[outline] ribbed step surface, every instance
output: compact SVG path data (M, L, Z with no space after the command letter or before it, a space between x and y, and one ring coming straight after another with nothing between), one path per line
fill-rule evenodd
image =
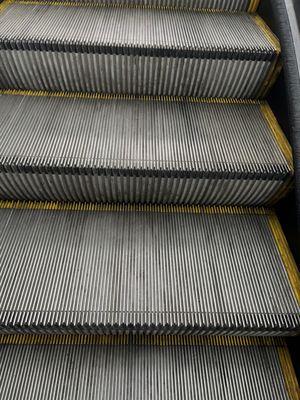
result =
M155 8L168 8L195 10L208 10L231 11L242 11L255 12L259 4L259 0L73 0L74 3L95 4L114 6L140 7ZM42 0L41 3L49 4L53 2L52 0ZM68 0L62 0L61 3L68 2Z
M291 149L266 103L220 102L205 100L196 102L108 98L104 96L98 98L64 97L13 95L0 95L0 198L28 200L58 200L104 202L178 203L211 204L264 204L282 195L290 180L293 172Z
M14 3L4 8L0 15L0 84L1 88L64 91L72 91L159 95L172 95L204 97L257 97L263 93L272 79L279 52L279 45L277 40L259 18L246 13L194 12L190 11L156 10L141 8L115 8L92 6L75 6Z
M1 238L0 315L0 327L3 332L25 331L36 332L94 332L141 331L161 333L195 333L294 334L300 331L299 282L297 270L276 217L263 210L228 209L216 208L144 207L101 205L20 204L3 202L0 211Z
M270 342L256 342L241 343L237 340L229 342L225 339L200 341L197 337L183 342L176 338L163 338L156 340L136 337L131 344L126 338L113 338L106 340L100 337L56 338L55 342L39 338L26 341L31 344L14 344L26 342L23 338L12 337L9 344L0 344L0 388L2 397L6 399L71 399L105 400L120 399L193 400L197 399L216 400L222 399L229 400L253 399L258 400L298 400L299 388L288 351L284 345ZM35 344L42 342L46 344Z

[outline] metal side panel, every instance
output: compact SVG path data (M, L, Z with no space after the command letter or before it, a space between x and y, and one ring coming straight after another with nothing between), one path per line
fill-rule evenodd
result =
M209 204L233 204L260 205L277 199L287 191L293 174L293 164L290 147L267 103L208 100L152 99L119 98L104 96L86 96L63 93L52 96L46 93L20 93L9 92L0 96L0 198L20 200L53 200L68 201Z
M299 304L300 294L297 270L275 215L260 209L185 207L157 207L39 203L18 203L2 202L0 210L1 231L0 236L0 327L2 332L113 332L140 331L156 333L181 333L292 334L299 333L300 323Z
M16 344L23 341L13 337L9 344L0 344L0 392L3 399L17 399L74 400L78 399L97 400L103 399L110 400L117 399L197 400L195 399L217 400L221 398L225 400L253 399L260 400L298 400L299 388L287 349L284 344L257 342L240 343L237 339L232 343L223 339L201 343L197 337L181 342L177 339L162 338L155 343L147 338L112 338L108 341L98 337L67 337L66 344L58 338L54 342L42 344L37 339L29 340L27 344Z
M137 8L32 4L15 3L5 6L0 14L0 87L7 89L25 89L58 91L120 93L144 95L170 95L204 97L226 97L245 98L258 97L268 88L276 69L280 47L277 40L259 17L244 13L199 12Z

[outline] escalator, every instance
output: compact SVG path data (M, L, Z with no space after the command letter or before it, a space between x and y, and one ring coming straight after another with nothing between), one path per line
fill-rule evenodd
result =
M10 0L0 3L0 316L0 398L11 399L108 399L299 399L296 349L300 326L299 234L300 230L299 147L300 122L296 100L300 87L297 59L296 8L290 8L289 1L223 0L144 0L36 1Z

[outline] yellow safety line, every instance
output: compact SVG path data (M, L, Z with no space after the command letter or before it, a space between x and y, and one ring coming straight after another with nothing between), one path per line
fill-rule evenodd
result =
M261 0L252 0L253 4L252 8L253 12L256 12L260 3Z
M277 245L278 250L280 254L284 265L286 269L289 280L295 296L295 297L300 305L300 274L292 254L288 244L277 216L274 213L269 215L269 224L273 235Z
M260 2L260 0L250 0L249 9L248 7L248 12L253 13L255 13L257 10L258 6Z
M1 3L0 4L0 13L14 1L10 0L5 0Z
M262 207L251 207L229 206L211 206L185 205L135 204L95 203L50 202L12 201L0 200L0 208L5 209L28 209L37 210L74 211L125 212L146 212L169 213L182 213L205 214L226 214L249 215L268 215L273 213L273 211Z
M292 149L287 139L270 107L267 102L263 102L265 103L261 103L261 107L262 113L268 124L274 136L276 141L284 156L291 170L291 174L287 180L283 184L280 190L276 193L274 197L272 197L268 203L268 206L272 206L278 202L282 198L292 189L294 181L293 178L294 170Z
M280 59L281 49L280 43L278 39L265 22L258 14L251 15L254 21L264 34L266 38L270 44L273 48L276 54L276 56L271 66L263 84L258 94L258 98L264 97L275 82L282 68L282 63Z
M90 335L86 334L78 335L47 335L16 334L12 335L0 335L0 344L3 345L87 345L127 345L130 343L136 345L165 346L253 346L284 346L284 339L269 337L249 337L227 336L196 336L192 335L188 336L182 335L123 335Z
M263 101L248 99L222 98L201 98L195 97L173 96L160 96L116 94L97 93L75 92L62 92L40 91L24 90L4 89L0 89L0 95L16 95L25 96L48 97L78 98L81 99L110 100L131 100L148 101L171 102L184 102L199 103L222 104L235 104L258 105L266 103Z
M264 116L274 136L276 141L280 148L290 167L293 172L293 160L292 149L289 143L278 122L269 105L265 102L265 103L261 104L261 109Z
M262 31L269 42L274 49L277 55L279 55L281 52L281 48L280 43L278 39L274 33L273 33L269 27L265 22L259 15L255 14L251 16L257 25Z
M284 347L278 347L278 353L282 371L286 387L290 400L299 400L300 398L300 390L298 382L289 352L287 346L282 346Z

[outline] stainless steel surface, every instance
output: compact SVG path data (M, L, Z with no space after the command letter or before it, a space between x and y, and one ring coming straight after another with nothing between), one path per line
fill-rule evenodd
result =
M204 9L232 11L248 11L250 6L252 7L252 0L72 0L73 3L95 4L99 4L127 6L134 6L164 8L169 8L188 9L195 10ZM47 2L51 3L53 0L43 0L46 4ZM61 2L69 2L66 0L61 0Z
M224 399L236 400L245 399L268 400L290 400L280 360L276 346L177 346L123 345L1 345L0 350L0 390L2 399L71 399L107 400L118 399L130 400L135 399L193 400L198 399L215 400Z
M271 341L236 344L237 339L203 337L204 346L196 336L174 336L169 334L293 335L300 332L300 308L292 284L295 277L287 266L289 254L283 254L271 223L269 212L256 209L143 206L38 203L0 203L0 333L22 333L18 338L0 335L0 399L126 399L288 400L297 395L290 364L285 366L284 350ZM0 103L0 198L125 202L262 204L274 197L291 177L292 171L263 116L259 104L222 104L128 100L96 100L72 98L1 95ZM250 0L117 0L124 5L143 5L147 8L57 5L11 4L0 14L0 88L209 97L254 98L268 81L278 52L247 13L216 13L149 9L153 7L210 8L247 11ZM54 337L61 333L87 333L80 345L70 336ZM49 333L43 345L35 344L33 333ZM165 336L127 335L133 332L169 335ZM96 334L126 333L125 337L90 335Z
M282 152L263 114L260 104L226 103L215 104L208 102L199 103L128 100L99 100L76 98L0 95L0 107L2 111L0 118L0 197L8 199L63 200L74 201L115 202L222 204L242 204L253 205L264 204L278 194L292 177L292 169Z
M269 73L277 56L276 50L248 13L225 13L154 10L139 8L124 8L32 5L15 3L8 6L0 15L0 87L29 89L160 95L175 95L205 97L238 97L247 98L257 96Z
M104 332L131 331L196 333L291 334L299 332L300 322L299 306L290 285L287 273L269 225L268 215L178 212L169 213L167 207L160 212L142 211L120 207L120 211L56 211L54 206L49 205L50 210L5 208L0 209L1 236L0 323L2 332L23 331L48 331L53 333L63 331Z

